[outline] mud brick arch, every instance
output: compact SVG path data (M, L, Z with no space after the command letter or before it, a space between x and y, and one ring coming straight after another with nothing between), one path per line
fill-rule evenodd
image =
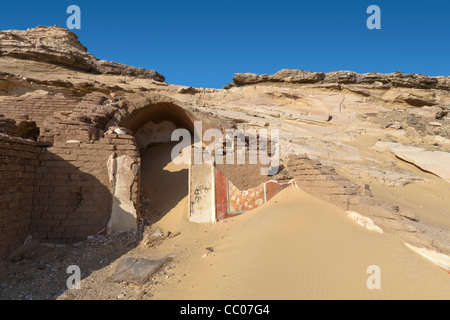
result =
M123 127L129 129L133 134L149 122L171 121L179 128L184 128L193 133L194 129L194 121L202 121L202 133L211 128L215 128L224 131L225 129L234 128L236 124L231 120L219 118L206 110L197 106L191 105L171 97L159 94L146 94L143 96L139 94L131 95L126 97L127 108L118 109L107 123L103 131L106 131L112 127Z
M108 123L105 129L115 126L123 127L129 129L133 134L140 128L151 121L159 122L165 120L171 121L180 128L185 128L192 132L194 128L194 123L197 119L190 111L190 107L181 102L166 96L160 95L155 95L153 96L144 98L133 103L125 110L118 110Z
M171 141L171 135L174 129L182 128L188 130L194 136L194 124L197 120L201 122L202 132L197 132L197 134L202 134L211 127L223 131L235 127L235 123L223 119L215 118L210 114L197 107L191 106L169 97L155 94L155 95L135 100L133 96L128 99L132 101L126 110L118 110L106 126L105 131L116 128L124 128L129 130L128 134L133 135L140 150L141 164L138 181L138 200L141 193L148 186L149 182L142 177L146 176L146 170L150 170L147 165L147 163L143 163L144 153L149 146L147 142L142 143L142 129L147 128L150 133L152 128L165 123L172 123L161 129L166 131L165 140L160 143L166 143ZM189 195L189 201L193 202L191 193L196 191L197 184L200 183L205 176L203 172L192 169L196 166L190 164L186 178L187 187ZM189 205L189 217L192 222L208 222L210 221L198 221L194 217L198 215L195 205ZM208 209L207 216L215 216L215 209ZM136 208L141 205L135 204ZM192 137L191 142L195 142Z
M200 120L192 112L192 108L180 102L165 96L154 95L149 97L133 100L132 96L129 103L128 101L126 110L120 109L114 115L105 128L105 132L124 132L134 138L137 147L139 151L139 162L140 164L137 176L137 193L134 197L134 207L140 210L141 206L140 200L146 198L150 198L153 212L153 205L160 202L155 197L159 196L152 191L158 184L158 181L154 181L151 177L155 170L164 169L155 167L152 163L156 159L163 157L170 161L170 150L166 148L152 148L152 147L178 143L176 142L171 142L172 132L177 129L187 129L192 138L194 131L194 121ZM174 175L183 176L186 181L185 190L187 190L188 182L188 170L184 170L176 174L164 173L165 179L172 179ZM148 218L146 214L148 207L138 213L140 217ZM178 201L178 195L170 194ZM112 216L115 215L115 207L113 203L113 209ZM151 154L156 151L158 154ZM175 187L180 189L180 186Z

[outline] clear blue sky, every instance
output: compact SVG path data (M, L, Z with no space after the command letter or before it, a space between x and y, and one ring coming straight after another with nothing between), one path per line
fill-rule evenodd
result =
M141 0L116 1L112 0L32 1L15 0L0 2L0 29L24 29L41 25L60 25L65 27L68 16L66 10L69 5L76 4L81 8L81 30L73 30L90 52L99 58L156 70L165 76L168 83L203 87L220 88L232 80L234 73L245 72L272 74L281 69L288 68L327 72L338 70L350 70L360 72L390 72L421 73L431 75L450 75L450 0L309 0L224 0ZM382 30L369 30L366 26L367 15L366 10L371 3L381 7Z

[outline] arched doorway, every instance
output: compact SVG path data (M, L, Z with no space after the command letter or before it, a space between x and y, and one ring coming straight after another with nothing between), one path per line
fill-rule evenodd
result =
M131 130L139 148L141 159L140 181L139 185L140 201L139 216L151 224L157 222L176 207L180 210L187 210L187 198L189 190L188 184L189 174L189 163L175 164L172 160L171 155L173 148L179 143L170 141L173 131L180 128L187 129L192 135L194 127L194 117L183 108L171 102L160 102L154 103L142 104L118 124ZM181 200L185 202L179 209Z

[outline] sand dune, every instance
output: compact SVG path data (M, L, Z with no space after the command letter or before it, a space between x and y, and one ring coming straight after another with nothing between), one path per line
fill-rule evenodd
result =
M181 230L181 234L175 242L186 249L174 269L174 275L165 280L163 289L154 291L153 299L366 299L450 299L450 277L440 269L409 249L395 236L371 232L352 222L341 210L294 187L290 187L279 194L262 207L232 219L212 225L201 225L189 223L187 217L187 197L170 207L157 224L164 230ZM371 276L366 272L370 265L380 266L381 275L381 290L368 290L366 280ZM179 180L157 180L161 183L186 185L181 175ZM164 164L166 170L176 171L172 164ZM159 185L160 190L178 190ZM165 199L170 202L171 194L165 193ZM156 180L159 173L155 172L151 176ZM206 251L205 247L212 247L214 252ZM175 239L165 245L174 245Z
M423 223L446 230L450 230L450 216L448 212L450 205L450 189L447 182L436 179L430 183L412 184L402 187L392 188L380 186L372 186L371 190L376 197L397 205L416 214Z

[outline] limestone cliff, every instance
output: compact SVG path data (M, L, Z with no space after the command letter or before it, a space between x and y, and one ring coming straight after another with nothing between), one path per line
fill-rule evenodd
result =
M58 26L48 27L41 26L24 31L16 30L0 31L0 56L5 57L11 57L19 59L31 60L51 64L57 65L76 70L93 73L131 76L139 78L150 79L163 82L165 78L155 71L141 68L133 67L109 61L100 60L88 53L86 48L79 42L76 35L68 30Z
M327 73L306 71L300 70L284 69L272 75L261 75L250 73L237 73L234 77L232 83L228 84L225 88L229 88L233 86L240 86L261 83L275 82L282 83L298 84L317 83L359 84L369 84L386 87L398 87L424 89L435 89L450 90L450 76L444 76L432 77L420 74L405 74L398 72L387 74L382 74L374 72L365 74L360 74L350 71L338 71Z

